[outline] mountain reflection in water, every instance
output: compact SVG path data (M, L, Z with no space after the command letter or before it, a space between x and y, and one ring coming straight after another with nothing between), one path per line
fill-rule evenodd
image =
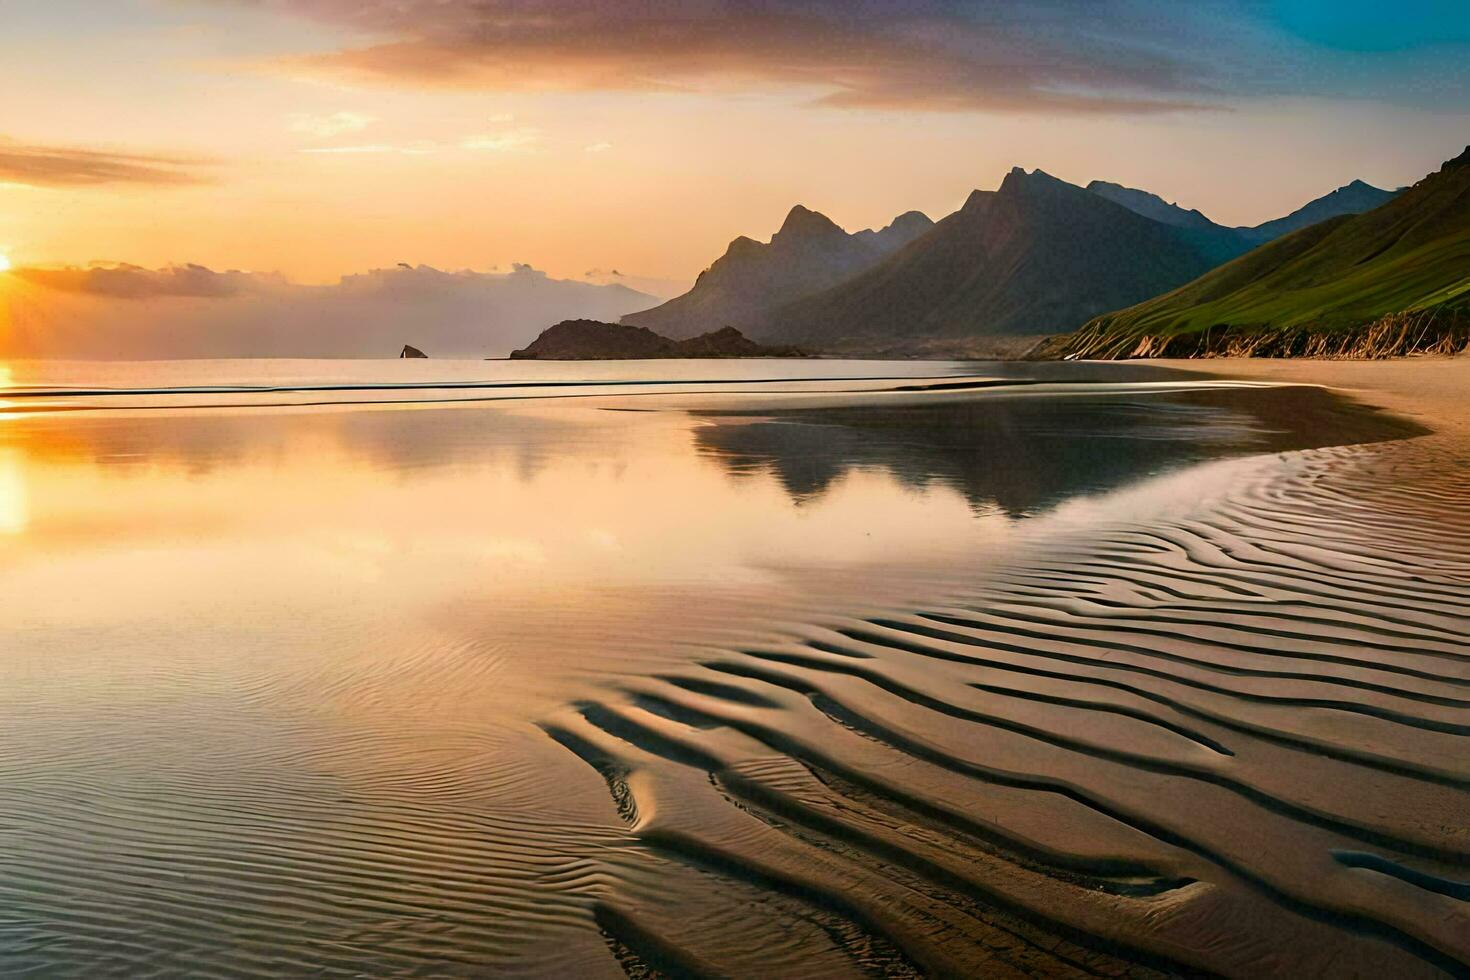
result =
M1275 452L1387 440L1423 434L1423 427L1343 399L1321 388L1283 387L1259 389L1211 389L1144 396L981 397L972 401L776 411L753 417L729 413L704 413L719 423L695 430L698 448L737 474L771 471L796 501L816 499L853 469L879 468L910 489L921 490L937 484L962 492L978 512L997 508L1011 517L1025 516L1079 494L1101 492L1190 463L1249 452Z

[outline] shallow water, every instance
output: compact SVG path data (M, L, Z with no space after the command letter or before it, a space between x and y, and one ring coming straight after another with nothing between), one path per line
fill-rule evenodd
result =
M651 971L809 976L1213 971L1230 974L1434 975L1466 963L1467 771L1461 746L1470 726L1470 522L1453 450L1419 428L1319 389L1207 384L1142 367L802 361L765 363L251 362L11 366L0 427L0 973L647 974Z

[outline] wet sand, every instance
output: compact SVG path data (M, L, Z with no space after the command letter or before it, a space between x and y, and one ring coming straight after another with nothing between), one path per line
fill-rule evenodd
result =
M1410 439L1302 450L1186 472L1197 493L1159 484L1061 505L1002 566L978 571L944 600L810 623L795 636L707 660L718 683L675 678L568 712L547 729L603 775L626 818L653 851L751 886L797 897L892 943L880 972L899 962L929 974L1217 973L1236 976L1434 976L1470 971L1470 768L1464 746L1470 720L1470 361L1378 363L1215 362L1163 365L1181 371L1339 387L1434 430ZM622 907L607 928L650 951L699 949L711 940L690 934L675 906Z
M1470 426L1470 356L1452 357L1422 357L1375 361L1273 359L1269 358L1243 359L1163 360L1148 362L1169 370L1208 376L1320 385L1350 393L1367 402L1382 405L1406 417L1417 418L1438 429L1459 432Z
M1065 369L1094 387L914 390L680 395L504 406L33 414L0 426L0 583L13 609L1 628L0 972L519 975L1445 976L1470 965L1470 416L1463 397L1470 361L1379 364L1228 362ZM1201 372L1353 389L1197 387Z

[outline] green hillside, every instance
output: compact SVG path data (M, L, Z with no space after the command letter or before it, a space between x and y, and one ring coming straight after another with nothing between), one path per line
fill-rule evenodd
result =
M1470 319L1470 147L1464 153L1383 206L1362 214L1334 218L1286 236L1250 252L1173 291L1128 308L1093 319L1079 331L1049 346L1048 354L1099 358L1198 354L1231 351L1247 352L1262 345L1275 354L1322 348L1323 339L1389 325L1432 341L1446 330L1463 330Z

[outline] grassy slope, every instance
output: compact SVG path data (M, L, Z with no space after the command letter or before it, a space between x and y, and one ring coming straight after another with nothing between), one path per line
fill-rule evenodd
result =
M1097 318L1085 328L1089 333L1125 337L1170 337L1220 326L1329 329L1355 327L1389 314L1470 303L1470 155L1469 151L1407 192L1371 212L1332 219L1267 244L1174 291L1129 308Z

